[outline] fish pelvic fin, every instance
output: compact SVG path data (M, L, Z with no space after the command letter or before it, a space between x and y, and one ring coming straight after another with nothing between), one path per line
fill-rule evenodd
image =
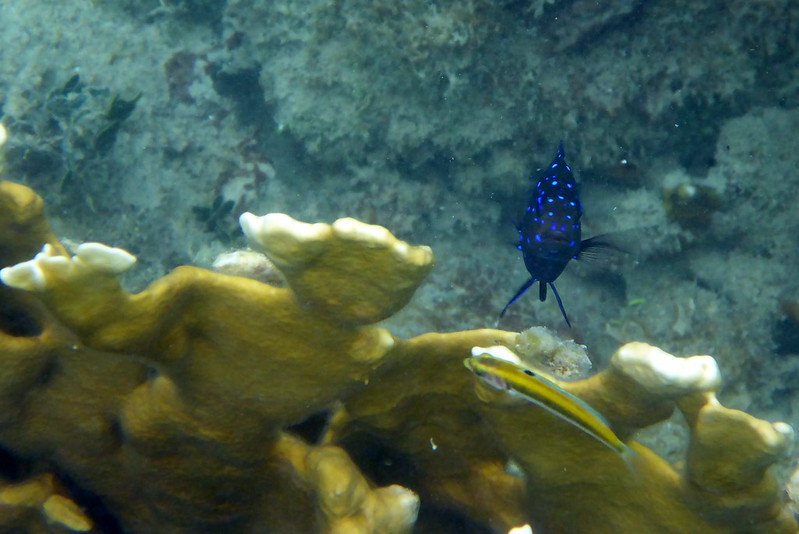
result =
M516 293L508 302L502 310L499 315L499 320L503 317L509 307L517 301L537 280L533 278L524 283Z
M555 287L554 283L550 282L549 285L551 288L555 297L561 312L569 328L572 328L572 326L565 311L561 298L558 292ZM543 289L543 295L545 299L546 293L544 284L542 283L541 285Z

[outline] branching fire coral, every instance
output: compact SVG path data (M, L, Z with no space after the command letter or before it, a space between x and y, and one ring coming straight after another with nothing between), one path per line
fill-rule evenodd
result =
M537 532L757 532L780 533L798 530L767 468L784 456L793 436L789 425L767 423L720 405L713 395L720 378L712 357L676 358L644 344L627 344L614 355L610 368L589 378L556 384L594 406L638 454L632 471L593 439L535 406L475 383L463 364L474 346L502 345L517 351L529 366L570 367L551 360L577 346L549 340L541 328L521 335L497 330L479 330L399 339L375 324L403 308L433 266L431 249L401 243L383 228L345 218L328 225L302 223L281 214L242 216L242 229L282 272L287 287L182 266L136 295L124 290L118 278L136 259L122 249L84 243L70 257L48 229L41 199L26 187L0 183L0 252L3 312L0 323L0 444L20 462L35 460L31 482L50 470L65 475L81 492L96 495L125 531L173 533L267 530L271 532L404 533L413 529L419 507L433 503L498 532L527 523ZM665 419L677 406L689 421L692 439L684 470L676 469L631 438L634 431ZM0 503L14 511L37 509L72 532L94 528L70 497L40 491L42 498ZM411 468L386 481L369 461L378 449L406 460ZM313 436L297 431L296 425L320 414L333 414Z

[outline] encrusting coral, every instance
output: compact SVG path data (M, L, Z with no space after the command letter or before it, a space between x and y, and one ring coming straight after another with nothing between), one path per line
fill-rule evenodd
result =
M686 467L678 471L642 445L629 441L636 455L631 467L587 435L532 404L476 383L462 364L475 346L500 345L520 352L527 365L553 369L574 367L573 355L559 362L546 352L575 351L578 346L552 342L541 328L523 335L486 329L399 339L375 324L403 308L434 264L431 250L399 242L386 229L343 218L331 225L301 223L281 214L241 216L243 230L281 271L287 287L183 266L134 296L121 287L118 276L136 262L128 252L97 244L83 244L71 258L50 232L43 217L41 200L26 187L0 183L0 251L3 309L0 330L0 444L18 458L36 460L30 482L51 468L98 498L126 531L171 533L237 531L361 533L404 533L412 530L420 504L433 503L501 532L529 522L536 533L675 532L798 532L768 467L784 457L793 437L789 425L767 423L720 405L713 394L720 382L712 357L676 358L644 344L626 344L612 358L610 368L586 379L556 383L603 413L621 439L628 440L635 430L662 421L678 406L692 427ZM317 443L292 433L295 425L322 411L334 413ZM408 469L385 477L373 466L376 450L405 461ZM65 527L75 532L93 527L59 497ZM9 505L17 512L39 506L40 498Z

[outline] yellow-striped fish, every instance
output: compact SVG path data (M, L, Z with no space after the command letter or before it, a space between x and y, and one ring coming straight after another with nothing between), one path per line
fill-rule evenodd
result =
M538 373L507 360L502 353L497 357L491 353L496 353L495 349L503 349L513 356L511 352L503 347L492 347L488 349L481 349L476 347L473 352L474 356L464 360L464 365L484 383L541 407L589 435L619 455L624 462L631 468L631 461L635 453L613 432L607 420L587 403L566 391Z

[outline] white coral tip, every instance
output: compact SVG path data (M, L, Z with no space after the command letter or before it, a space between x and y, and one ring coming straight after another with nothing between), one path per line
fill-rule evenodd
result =
M329 225L321 223L311 224L298 221L283 213L272 213L259 217L247 212L240 216L239 221L243 231L250 241L265 248L273 238L281 239L286 237L297 242L306 242L322 240L327 238L330 232Z
M244 212L239 218L239 223L246 237L252 242L256 244L260 244L258 237L262 231L262 218L255 215L249 212Z
M46 284L44 274L35 259L0 269L0 279L5 285L19 289L31 291L42 291L46 288Z
M48 243L43 246L41 252L37 253L34 259L39 260L59 256L59 254L55 248L55 247Z
M784 422L777 422L773 424L774 430L787 442L794 442L794 430L792 426Z
M119 274L128 270L136 261L135 256L120 248L109 247L100 243L82 243L77 249L73 260L84 264L94 270L114 274Z
M396 529L401 529L401 527L412 526L415 522L417 518L419 509L419 498L415 492L398 485L392 485L377 490L378 494L387 501L391 503L390 513L393 517L392 526Z
M477 357L483 355L491 356L491 357L507 361L518 365L522 365L520 358L513 352L505 346L494 346L490 347L472 347L472 356Z
M626 344L618 350L611 360L612 365L640 384L651 393L669 397L680 396L695 392L717 391L721 382L720 372L714 358L710 356L695 356L688 358L677 358L656 347L643 343L636 342Z
M331 226L323 223L308 224L298 221L285 214L279 213L272 213L259 217L249 213L243 213L239 220L243 231L251 243L264 250L269 258L279 266L284 267L289 264L298 264L317 256L324 248L326 243L332 236Z
M332 226L337 237L352 241L358 241L369 245L378 246L382 246L392 240L392 236L388 230L381 226L366 224L351 218L342 218L335 221Z

